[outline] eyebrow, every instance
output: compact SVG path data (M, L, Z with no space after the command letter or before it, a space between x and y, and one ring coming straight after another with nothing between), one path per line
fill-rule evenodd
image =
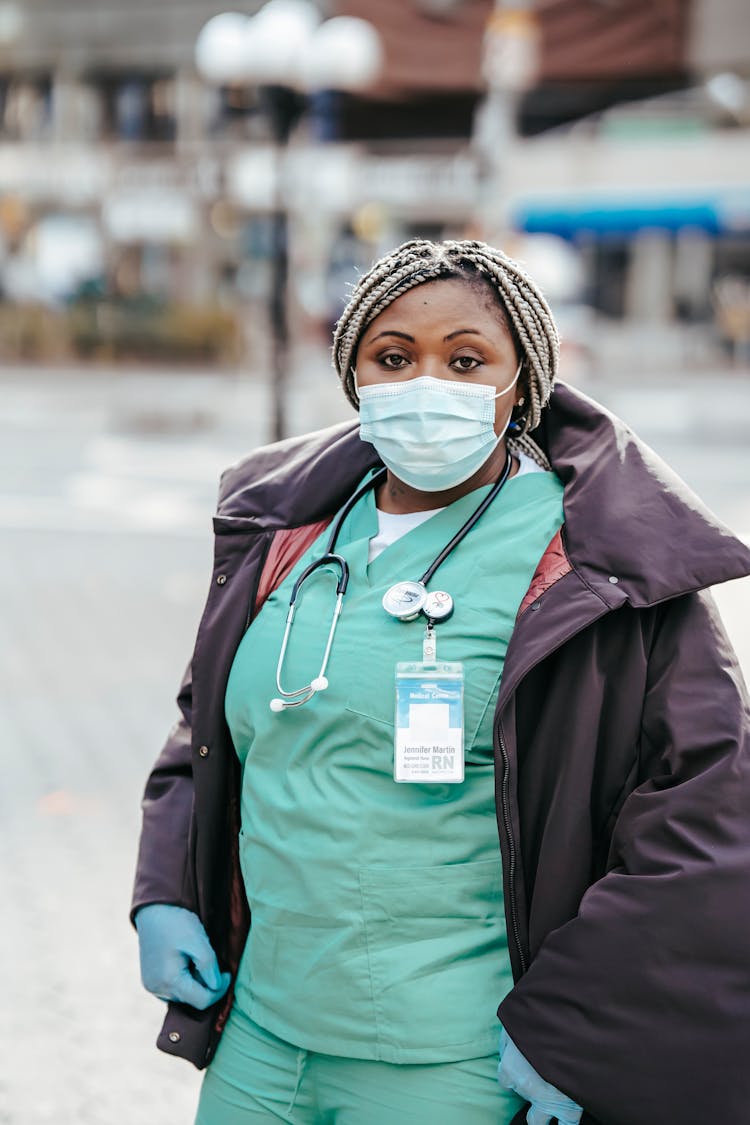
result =
M409 342L414 343L414 337L404 332L393 330L385 330L374 337L370 342L373 343L384 336L394 336L402 338Z
M370 342L373 343L381 338L385 336L395 336L403 339L411 343L415 342L414 337L404 332L396 330L385 330L374 337ZM443 338L445 342L449 341L458 336L464 334L469 334L479 336L484 336L480 331L469 328L461 328L450 333Z
M480 336L484 336L480 331L469 328L462 328L452 332L444 337L444 341L448 341L451 340L457 336L464 334L468 334Z

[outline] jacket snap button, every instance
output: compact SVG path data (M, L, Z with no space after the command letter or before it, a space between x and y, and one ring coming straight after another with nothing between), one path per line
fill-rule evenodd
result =
M227 576L224 574L219 574L216 581L218 585L224 585L227 580Z
M204 758L209 755L209 747L205 745L201 745L198 751L199 755Z
M539 602L533 602L530 607L532 611L537 611L541 609L541 603Z
M609 576L609 581L611 584L615 584L619 583L619 578L615 576Z
M180 1032L175 1031L171 1031L168 1036L170 1042L175 1043L180 1042L181 1038Z

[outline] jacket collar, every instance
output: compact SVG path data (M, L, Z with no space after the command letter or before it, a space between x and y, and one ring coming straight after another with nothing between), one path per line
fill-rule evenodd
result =
M722 524L675 473L620 420L577 390L558 382L535 436L565 487L565 547L574 570L610 609L627 602L637 607L655 604L677 595L750 574L750 551ZM259 449L222 475L217 525L240 522L249 530L260 531L299 526L323 519L342 506L366 471L381 464L372 446L360 440L357 420Z
M373 447L359 439L359 424L356 420L259 448L223 473L220 484L218 518L241 519L251 529L258 531L291 528L322 520L338 510L351 495L356 485L368 470L381 464Z
M572 565L582 578L613 608L625 601L637 607L655 604L672 597L750 574L750 551L703 503L670 467L619 419L583 394L562 383L555 387L549 409L543 412L543 423L535 435L565 487L565 546Z

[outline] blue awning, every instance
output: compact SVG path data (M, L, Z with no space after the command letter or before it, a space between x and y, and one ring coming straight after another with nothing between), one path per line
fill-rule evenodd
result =
M709 195L684 196L679 198L638 196L628 197L529 197L514 207L513 218L516 228L529 233L547 233L570 239L587 233L597 236L626 237L647 229L658 229L673 232L687 227L700 229L712 235L728 232L750 232L750 186L746 189L734 189Z

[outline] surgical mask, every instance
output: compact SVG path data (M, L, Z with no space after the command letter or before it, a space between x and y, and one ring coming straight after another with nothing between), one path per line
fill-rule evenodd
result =
M484 464L504 435L510 422L510 413L501 434L495 434L495 400L511 391L519 377L521 368L520 362L513 380L507 388L497 394L493 386L438 379L427 376L401 382L357 388L360 404L360 437L374 446L382 461L401 480L420 491L437 492L451 488L467 480Z

